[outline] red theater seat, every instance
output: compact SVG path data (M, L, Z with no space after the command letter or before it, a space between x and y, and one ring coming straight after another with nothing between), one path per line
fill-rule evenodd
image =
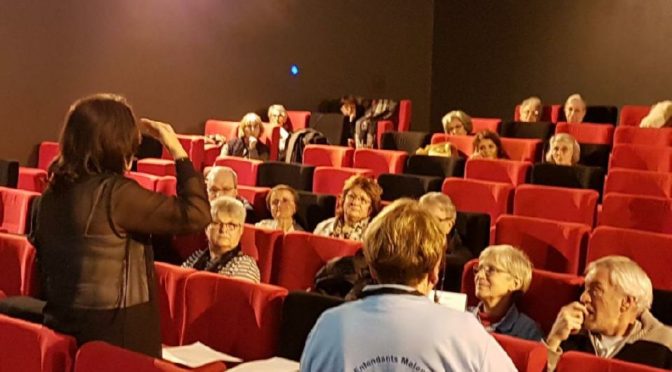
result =
M353 148L341 146L321 145L306 145L303 152L303 164L318 166L338 167L336 168L345 167L352 167L354 152Z
M323 194L339 195L343 188L345 182L351 177L355 175L361 175L373 178L373 173L370 169L348 168L339 168L318 166L315 169L313 176L313 186L312 190L314 193Z
M17 189L36 192L41 193L45 190L48 182L48 176L47 171L38 168L20 167L18 180Z
M310 120L311 112L309 111L287 111L288 121L292 132L303 129L307 128Z
M574 372L578 371L591 372L662 372L666 370L651 367L639 364L631 363L618 360L601 358L591 354L587 353L573 351L569 351L562 354L555 371L558 372Z
M619 126L627 126L638 127L640 124L642 119L650 112L651 106L637 105L625 105L621 107L620 113Z
M262 283L270 283L273 269L273 259L277 251L282 249L284 234L281 230L276 230L260 228L246 223L243 237L241 239L241 243L243 252L255 258L259 267Z
M216 159L213 165L220 166L224 166L229 167L235 171L237 175L238 185L255 186L257 177L257 172L259 164L263 163L263 161L229 156L221 156Z
M279 153L280 131L280 127L266 123L262 123L263 131L260 137L260 141L261 141L267 145L270 151L269 160L278 160Z
M583 278L575 275L555 273L534 268L532 281L529 289L518 302L519 309L538 323L545 335L549 332L556 318L560 308L573 301L577 301L581 293L583 285ZM464 267L461 292L467 294L469 306L475 306L478 302L475 293L473 266L477 264L478 260L471 260Z
M647 196L661 197L668 198L672 197L672 173L664 173L615 168L611 170L606 177L604 191L605 194L614 193L618 193Z
M432 136L431 141L432 144L440 143L445 142L450 142L454 149L461 156L466 158L470 157L473 152L473 144L474 136L468 136L450 135L441 133L437 133Z
M624 126L620 126L615 129L614 136L614 145L625 144L629 144L653 146L672 146L672 128L644 128Z
M502 137L501 140L503 148L510 160L524 161L533 162L540 158L542 147L542 141L538 139L505 138Z
M193 166L198 170L202 170L204 163L204 137L199 135L192 135L178 134L177 137L185 151L187 152L188 156L192 162ZM171 160L172 162L173 158L164 146L162 155L162 159Z
M477 133L484 130L489 130L498 133L502 122L502 120L498 118L472 118L472 132Z
M672 172L672 147L653 146L641 145L616 145L613 149L609 165L609 170L616 168L624 168L660 172Z
M176 178L172 176L158 176L146 173L132 172L128 172L126 176L136 181L141 186L149 190L159 192L169 196L176 195Z
M162 343L171 346L179 345L184 319L185 286L187 277L196 271L192 269L185 268L165 263L155 262L155 266L161 323Z
M553 220L586 224L590 226L594 225L598 196L597 191L586 189L577 189L547 186L533 185L521 185L516 190L514 198L513 214L521 216L535 217Z
M518 247L527 253L535 267L540 269L571 274L578 274L582 272L586 246L591 229L588 225L554 221L536 218L507 215L499 216L496 226L495 244L508 244Z
M353 163L353 167L356 168L370 169L376 177L383 173L390 173L394 174L403 173L406 160L408 156L407 152L403 151L366 149L357 149L354 154Z
M493 336L510 357L519 372L540 372L545 371L547 360L547 349L542 343L499 334L493 332Z
M239 124L238 122L224 121L210 119L206 121L204 131L205 136L218 134L228 140L237 136L237 129ZM222 147L214 144L205 144L205 148L204 159L205 165L211 165L220 154Z
M35 249L28 241L26 237L12 234L0 233L0 288L6 296L21 296L36 295Z
M245 198L253 207L255 214L257 218L262 218L268 215L266 203L266 198L271 189L267 187L245 186L238 186L238 192L239 196Z
M26 234L28 227L31 203L34 198L40 195L40 193L4 187L0 187L0 232L6 232L16 234Z
M533 163L508 160L472 159L471 159L466 162L465 174L465 178L496 182L507 183L517 186L526 182L527 177Z
M0 367L3 372L7 371L36 372L46 371L53 372L70 372L73 368L76 345L75 339L69 336L59 334L44 326L1 315L0 316Z
M563 133L567 133L573 136L579 143L592 144L611 144L613 140L614 129L614 125L604 124L578 123L571 123L561 122L556 125L555 134Z
M301 232L293 232L285 235L282 249L276 255L277 259L274 270L275 276L274 283L290 290L304 290L311 287L314 281L315 275L331 258L354 255L362 246L362 242L332 238Z
M669 274L669 264L672 260L672 236L670 235L604 226L600 226L593 231L589 243L586 264L599 258L610 255L620 255L628 257L637 262L648 275L652 281L654 288L672 291L672 278Z
M442 188L442 192L450 197L459 211L468 212L477 212L489 214L491 219L491 225L494 225L500 215L508 212L514 187L510 184L467 179L451 178L446 178L443 183Z
M265 284L256 284L207 272L197 272L187 278L185 294L185 313L181 344L188 344L199 341L219 351L241 358L246 361L269 358L276 354L283 300L287 294L287 289Z
M38 168L47 171L52 161L56 157L60 154L60 150L58 142L45 141L40 143L38 153Z
M672 199L664 198L630 195L617 193L611 193L606 195L603 201L601 214L599 220L599 225L603 225L624 228L636 229L653 232L672 234Z
M175 165L174 160L149 158L137 160L137 172L142 173L149 174L157 176L171 176L175 177Z

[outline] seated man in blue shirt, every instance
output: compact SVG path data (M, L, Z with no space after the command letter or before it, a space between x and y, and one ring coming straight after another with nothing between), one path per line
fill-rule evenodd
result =
M382 211L370 224L364 237L364 254L372 275L380 284L365 286L362 299L345 304L327 311L319 318L308 338L301 360L301 371L505 371L516 371L514 365L500 346L484 329L471 314L454 310L432 302L427 295L438 281L440 265L445 249L445 236L432 215L409 198L396 201Z

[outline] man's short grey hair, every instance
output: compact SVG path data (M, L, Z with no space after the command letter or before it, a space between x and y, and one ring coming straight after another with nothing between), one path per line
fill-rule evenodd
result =
M226 166L213 166L208 173L206 177L206 184L211 185L219 174L225 173L226 174L230 174L233 178L234 185L237 189L238 182L237 181L237 175L235 171L231 168Z
M610 283L627 296L633 297L636 301L639 312L650 309L653 298L653 288L651 280L643 269L634 261L627 257L623 256L612 255L601 258L590 263L586 270L586 281L593 276L598 268L604 268L608 270Z
M449 218L453 221L455 220L457 215L456 208L449 196L446 195L440 192L429 192L421 197L419 200L420 206L424 208L428 206L436 205L447 213L447 218Z
M270 119L271 114L273 111L277 111L285 114L283 115L286 116L287 116L286 108L282 105L278 104L274 104L270 106L269 107L267 113Z
M246 211L243 203L235 198L228 196L222 196L217 198L211 202L211 216L213 221L217 220L219 214L227 214L236 218L244 222L246 218Z
M542 106L542 102L540 98L536 96L531 96L522 101L521 105L521 108L531 105L539 106L540 107Z
M570 95L565 102L564 106L562 107L566 107L570 102L574 100L578 100L582 102L585 105L583 106L587 106L587 104L586 102L580 94L576 93L571 95Z

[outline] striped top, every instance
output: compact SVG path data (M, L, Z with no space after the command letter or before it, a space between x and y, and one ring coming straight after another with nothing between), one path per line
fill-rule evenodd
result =
M260 283L260 272L255 260L250 256L243 253L238 249L237 253L232 257L226 254L214 261L210 259L209 251L207 248L194 252L182 265L182 267L213 272L230 277L239 278L249 280L255 283Z

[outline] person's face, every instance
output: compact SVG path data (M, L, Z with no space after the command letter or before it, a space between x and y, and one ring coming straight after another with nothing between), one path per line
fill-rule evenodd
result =
M444 235L448 235L451 231L453 227L455 222L454 218L451 218L445 208L442 208L437 205L432 205L427 207L427 211L435 217L436 217L439 222L439 226L441 231Z
M497 265L495 261L490 259L479 260L478 265L474 267L475 296L479 299L485 301L498 301L513 294L519 287L519 281L515 279L512 275Z
M343 207L346 220L352 223L356 223L365 219L369 216L372 210L372 203L371 199L363 189L359 187L353 187L345 196Z
M497 154L498 150L496 144L492 140L488 139L482 139L479 143L477 147L477 151L481 154L482 158L489 159L498 159Z
M356 107L354 103L343 103L340 108L341 112L344 116L350 116L354 115L356 111Z
M573 145L565 141L554 141L554 142L551 148L551 155L554 164L561 165L572 165L573 149Z
M626 296L609 282L609 270L603 267L598 267L592 276L587 277L585 283L585 288L580 298L580 302L585 306L588 311L588 315L584 317L584 328L590 331L601 333L606 333L615 328L620 322L622 313L621 310L622 303Z
M276 190L271 196L270 200L271 214L274 219L285 219L292 218L296 211L296 206L293 194L287 190Z
M243 233L243 225L244 221L227 213L219 213L213 221L208 227L207 234L212 247L213 247L221 253L225 252L236 247L239 243Z
M269 123L277 126L282 126L286 123L287 119L287 115L285 112L278 110L272 110L270 114L269 115Z
M540 120L541 110L542 109L540 106L531 104L520 107L520 121L525 122L536 122Z
M448 123L447 124L445 129L447 134L452 135L466 135L468 134L464 125L458 118L454 118Z
M586 108L584 103L580 100L576 99L572 99L571 101L567 102L564 109L566 118L568 123L582 123L586 112Z
M217 174L211 182L208 182L207 187L208 197L210 201L211 201L221 196L237 197L237 189L234 180L233 175L227 172L221 172Z
M243 126L243 131L244 135L246 138L251 136L257 138L259 137L260 132L260 128L259 124L255 123L251 124L248 124Z

